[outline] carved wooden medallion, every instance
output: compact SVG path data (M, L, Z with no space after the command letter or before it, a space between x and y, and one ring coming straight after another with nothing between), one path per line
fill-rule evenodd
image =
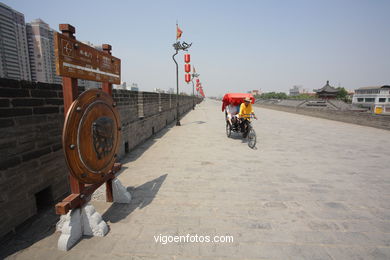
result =
M112 168L115 161L120 139L120 122L119 115L116 109L116 105L112 98L106 93L97 89L92 89L84 92L73 102L66 116L63 131L62 141L66 159L71 174L81 182L87 184L92 184L101 182L104 177Z

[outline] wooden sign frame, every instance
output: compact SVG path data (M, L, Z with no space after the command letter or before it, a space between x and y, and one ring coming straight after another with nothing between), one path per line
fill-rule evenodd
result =
M56 62L56 70L58 75L73 78L116 84L120 84L121 76L121 60L103 51L100 51L90 46L80 42L75 39L70 38L63 34L55 32L54 35L54 41Z
M62 202L57 203L55 207L57 214L65 215L72 209L81 207L90 200L90 195L98 188L106 182L106 202L113 202L112 181L115 177L115 173L120 170L121 164L116 162L109 172L105 173L100 182L92 184L85 184L81 182L71 174L69 174L69 179L71 194L65 198ZM77 98L79 94L77 82L78 79L86 79L78 73L72 74L64 73L58 70L56 73L63 76L63 85L64 114L67 115L68 110L71 108L72 104ZM65 39L73 43L79 43L74 36L75 28L69 24L60 24L59 28L62 33L57 39ZM109 95L112 96L112 82L118 82L116 81L111 81L107 78L99 80L102 82L102 90ZM113 58L114 62L116 58L119 61L119 72L120 70L120 60L111 55L111 46L108 44L103 44L102 47L105 57ZM58 49L57 47L56 55L58 55ZM61 59L56 56L57 61ZM60 62L58 69L61 69Z

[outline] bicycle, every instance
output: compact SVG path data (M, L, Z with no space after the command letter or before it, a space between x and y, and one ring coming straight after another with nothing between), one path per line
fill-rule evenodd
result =
M255 147L257 140L257 138L255 130L254 130L250 120L251 118L255 118L253 114L244 114L245 117L242 119L246 121L240 122L237 120L236 124L231 125L227 119L226 117L226 133L227 137L230 137L232 132L242 133L243 134L243 138L247 138L248 140L248 146L253 149Z

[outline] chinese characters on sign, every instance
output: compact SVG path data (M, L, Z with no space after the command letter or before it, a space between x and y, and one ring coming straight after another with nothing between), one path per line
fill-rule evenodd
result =
M62 76L87 80L112 83L115 84L120 84L120 65L121 61L117 58L78 41L67 37L59 33L55 33L55 43L56 65L57 74Z

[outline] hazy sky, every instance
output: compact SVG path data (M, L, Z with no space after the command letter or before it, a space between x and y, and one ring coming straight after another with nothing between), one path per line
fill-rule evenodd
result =
M175 25L177 19L183 32L182 40L194 43L189 52L202 82L206 95L221 95L227 92L243 92L254 89L261 89L265 91L286 91L294 85L300 85L309 90L322 87L328 79L332 85L353 89L364 86L390 84L390 1L381 0L349 1L318 0L262 1L247 0L233 1L205 1L201 0L183 1L134 1L114 0L110 1L36 0L5 0L4 3L25 14L26 22L39 17L57 31L59 23L69 23L76 27L76 38L82 41L89 41L95 44L110 43L113 47L113 55L122 59L122 81L138 83L141 90L147 91L157 87L164 89L175 87L175 66L172 59L176 30ZM189 93L193 86L184 83L183 51L178 56L180 88Z

